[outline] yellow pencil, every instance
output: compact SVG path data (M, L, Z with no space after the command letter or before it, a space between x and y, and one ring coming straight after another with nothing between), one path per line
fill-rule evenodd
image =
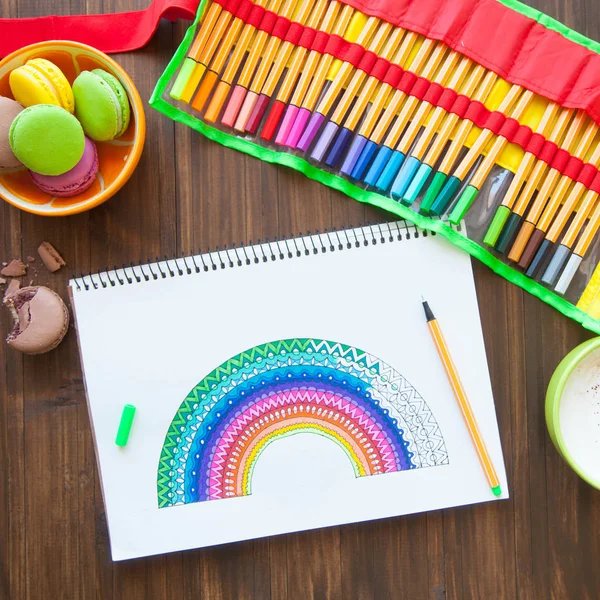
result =
M477 423L470 403L468 399L438 322L427 302L423 300L423 306L429 329L452 388L474 446L490 487L495 496L502 496L500 483Z

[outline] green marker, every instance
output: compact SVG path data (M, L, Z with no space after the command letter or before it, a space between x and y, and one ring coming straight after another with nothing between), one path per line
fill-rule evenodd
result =
M507 206L501 205L498 208L490 225L483 241L487 246L495 246L498 239L503 229L505 224L511 213L511 211Z
M119 426L115 442L117 446L123 447L127 445L128 440L133 422L136 411L136 407L127 403L123 409Z
M462 219L473 203L479 191L476 187L469 185L461 195L458 201L450 213L449 218L450 223L457 225Z

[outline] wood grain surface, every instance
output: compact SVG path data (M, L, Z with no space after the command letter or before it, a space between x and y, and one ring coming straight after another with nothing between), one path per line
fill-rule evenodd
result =
M566 353L590 336L577 325L475 262L479 302L511 493L508 501L278 537L117 564L111 562L104 514L74 332L53 353L27 358L0 345L0 598L13 600L262 599L286 600L319 599L540 599L600 599L600 493L583 483L559 458L547 434L544 419L544 395L553 370ZM90 212L69 218L43 218L23 213L5 203L0 204L1 260L36 255L36 248L44 239L56 245L69 265L55 275L40 268L33 282L52 287L65 297L68 277L136 260L298 233L383 219L383 215L290 170L267 164L216 144L148 108L148 136L142 160L132 180L114 199ZM117 58L133 79L146 100L182 37L187 24L162 22L149 47ZM149 0L0 0L0 17L26 17L48 14L111 12L144 8ZM533 5L592 38L600 41L600 3L596 0L528 0ZM2 311L2 336L9 330L10 318Z

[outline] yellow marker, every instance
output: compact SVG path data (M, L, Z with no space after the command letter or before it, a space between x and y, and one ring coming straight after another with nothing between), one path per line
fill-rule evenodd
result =
M295 49L304 51L301 55L303 59L305 49L303 48L294 46L291 42L285 41L281 43L278 53L273 59L270 71L266 67L266 62L264 58L266 75L264 80L261 83L258 72L255 80L251 85L250 90L255 92L264 94L270 97L279 81L282 74L287 65L292 53ZM297 14L295 15L294 20L299 23L314 28L319 24L326 7L326 0L316 0L313 2L307 1L303 2Z
M426 38L423 42L416 56L409 66L409 70L416 75L419 75L425 78L430 78L438 67L447 51L447 47L436 41ZM374 130L370 140L379 145L386 132L403 105L403 101L407 99L407 95L400 90L396 90ZM406 101L409 102L411 97Z
M553 243L556 242L573 211L581 199L587 188L581 182L576 182L567 198L562 205L547 231L546 239ZM600 167L600 140L588 162L596 167ZM550 204L555 205L558 209L561 199L557 193L553 198ZM545 230L542 226L546 224L543 217L538 228Z
M348 111L354 100L358 95L362 85L368 78L367 73L361 70L355 70L355 71L341 98L337 102L333 114L330 120L338 125L342 121ZM399 41L397 36L403 35L403 30L399 28L392 30L392 26L388 23L384 23L379 29L371 42L369 46L369 50L379 55L389 33L392 32L390 38L387 40L386 47L387 52L383 52L384 58L389 56L394 47ZM369 98L375 86L373 86L368 97ZM353 111L358 110L354 106ZM355 68L351 66L351 69Z
M411 155L414 159L422 160L425 153L434 137L440 131L440 127L445 117L458 116L448 112L442 107L438 105L433 112ZM463 88L463 82L473 63L465 57L454 72L448 84L448 88L463 93L471 93L475 87L475 83L479 81L485 72L485 68L479 65L475 65L474 72L468 81L472 81L472 88L470 92L466 85Z
M600 227L600 201L596 206L596 207L576 246L575 245L574 253L582 257L584 257L588 250ZM590 190L587 194L591 196L596 195L597 193ZM585 213L582 212L583 217Z
M548 198L552 194L561 172L551 168L545 161L539 161L535 168L524 189L514 204L513 213L518 216L523 216L536 190L540 188L539 192L518 232L517 236L511 247L508 257L511 261L519 262L526 245L542 212ZM586 118L584 111L579 111L576 115L568 128L561 146L568 152L572 152L585 122Z
M173 86L170 92L171 97L177 100L180 100L190 78L194 73L198 58L202 52L213 30L222 11L221 5L215 2L211 3L202 21L196 38L195 38Z
M322 98L317 107L317 112L323 115L327 115L332 107L333 104L344 87L348 78L355 68L352 64L344 61L341 65L323 98ZM379 18L370 17L355 42L369 50L373 48L380 48L392 26L386 22L381 22Z
M489 485L495 496L501 496L502 493L499 480L485 443L478 426L474 413L463 386L438 322L427 302L423 300L423 306L429 329L461 412Z
M381 83L378 89L370 109L359 131L359 135L368 138L373 131L382 112L388 102L390 94L395 90L390 84L385 83ZM392 61L395 65L404 66L410 56L413 46L417 44L418 34L407 31L402 43Z
M309 53L308 49L300 46L296 48L284 80L277 94L276 99L278 101L286 103L289 99L298 78L303 71L307 64L306 54ZM320 31L329 32L334 25L339 7L339 3L334 0L330 3L322 23L319 29ZM315 30L320 22L322 14L327 4L327 0L320 0L317 5L310 18L307 25ZM271 96L274 89L278 82L278 78L270 76L262 93Z
M523 92L523 88L514 84L500 105L498 111L516 119L520 117L527 107L533 98L533 93L527 90ZM483 154L487 146L495 135L490 129L483 129L478 138L465 157L454 171L453 176L462 181L464 180L480 155ZM505 138L499 137L496 144L488 154L488 158L494 152L494 161L507 142ZM514 110L510 110L518 99L518 102ZM477 180L479 181L482 177L483 170ZM486 160L486 168L488 168L489 160ZM476 187L475 183L471 184Z
M470 96L476 88L476 84L481 83L477 88L473 97L474 100L483 103L488 97L498 78L496 74L477 64L461 93ZM447 143L450 139L460 119L458 115L451 113L446 118L424 159L424 163L433 167L440 157ZM470 120L463 120L460 124L455 136L456 156L465 143L474 125ZM447 175L456 158L451 156L451 152L449 152L439 170ZM480 79L484 76L483 81Z
M600 262L596 267L592 276L577 304L577 308L578 308L587 313L594 319L600 319Z
M237 82L232 92L221 121L226 126L231 127L235 124L256 68L261 60L265 46L270 38L269 34L262 30L257 32L252 43L252 47L242 69ZM285 0L284 6L281 10L281 15L290 18L293 13L297 0ZM216 106L210 116L212 117L216 111ZM232 72L231 78L235 77L235 72ZM223 94L223 90L219 90L219 95ZM278 40L278 38L271 38L271 41ZM267 51L265 49L265 58L266 58Z
M396 149L406 156L416 136L425 122L432 108L431 104L425 101L421 101L417 111L408 128L399 141ZM471 61L465 58L461 62L459 66L455 69L456 64L461 56L457 52L451 51L439 71L432 79L433 83L444 85L450 76L454 74L457 80L456 84L448 86L454 89L471 65ZM442 108L439 114L443 116L444 112ZM388 146L387 141L384 145Z
M322 54L313 49L309 56L291 100L291 104L297 107L301 105L309 92L309 85L312 92L316 89L321 89L334 58L328 54ZM342 36L349 41L352 41L352 37L358 34L359 29L356 24L365 19L364 15L357 13L353 16L354 10L348 5L344 5L340 14L331 32L332 34ZM316 92L312 106L307 108L311 111L316 104L318 96L318 92Z
M182 101L189 103L195 91L207 68L207 65L210 61L227 30L233 17L231 13L223 10L207 42L199 54L194 70L186 84L181 97ZM243 23L240 19L236 19L240 29Z
M192 104L192 108L200 112L202 111L209 96L222 71L227 64L236 61L238 67L256 30L252 25L243 23L240 19L235 19L232 27L228 30L226 35L219 47L204 77ZM273 0L269 6L267 0L255 0L255 5L263 7L268 5L268 9L275 12L278 10L282 0ZM235 45L235 52L231 55L232 50Z

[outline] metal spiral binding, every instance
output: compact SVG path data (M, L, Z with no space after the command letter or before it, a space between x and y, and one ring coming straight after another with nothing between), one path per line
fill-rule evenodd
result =
M93 274L83 274L72 280L76 291L86 291L132 284L245 266L345 250L361 247L437 235L405 221L398 221L362 225L354 228L303 234L295 237L262 241L252 244L220 248L195 255L191 254L172 258L165 257L143 263L124 265ZM462 226L458 225L455 229L460 232Z

